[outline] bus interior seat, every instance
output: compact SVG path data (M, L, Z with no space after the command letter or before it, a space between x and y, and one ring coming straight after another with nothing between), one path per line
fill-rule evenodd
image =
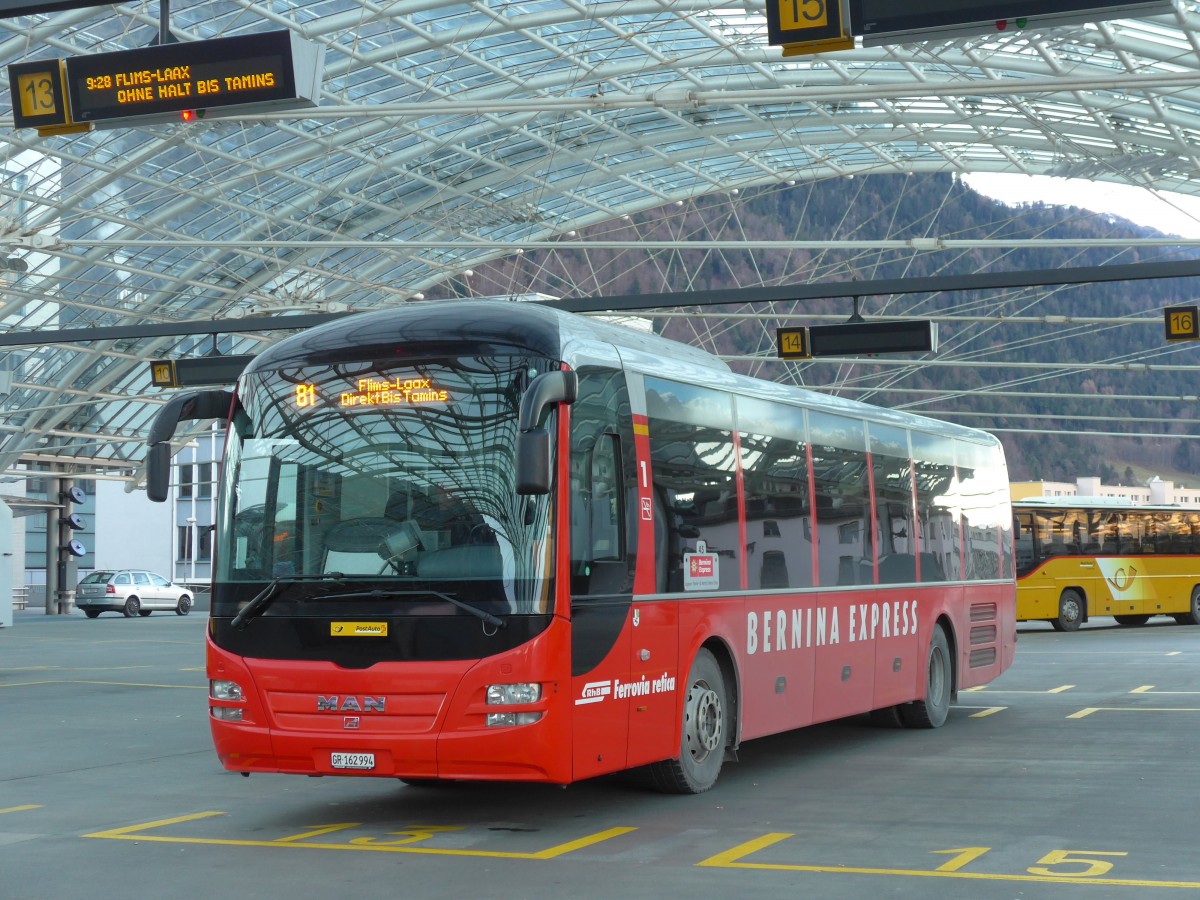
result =
M417 561L417 574L418 578L445 579L498 578L503 574L500 550L498 544L485 544L451 547L422 554Z
M879 580L881 584L899 584L916 582L916 558L909 554L892 554L879 559Z
M390 570L391 562L420 549L421 543L419 532L411 522L400 522L380 517L363 517L336 523L327 530L323 538L323 571L350 574L382 574Z
M946 580L945 572L941 563L935 554L927 552L920 553L920 562L921 582L940 582Z
M760 574L760 587L764 589L789 588L789 580L785 554L780 550L768 550L763 553Z

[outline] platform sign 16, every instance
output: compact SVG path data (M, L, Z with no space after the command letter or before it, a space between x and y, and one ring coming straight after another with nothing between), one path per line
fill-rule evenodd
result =
M1169 342L1177 341L1200 340L1200 309L1195 305L1186 306L1168 307L1164 309L1165 339Z

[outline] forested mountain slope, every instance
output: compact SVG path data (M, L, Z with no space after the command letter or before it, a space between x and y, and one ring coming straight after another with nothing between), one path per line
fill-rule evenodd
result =
M863 315L955 316L939 324L941 340L935 359L957 361L955 366L889 365L773 362L775 326L804 323L805 319L778 319L784 313L850 315L848 300L709 308L705 319L658 316L654 327L669 335L733 357L761 354L768 362L733 361L739 370L994 430L1007 445L1012 479L1073 480L1076 475L1102 475L1108 483L1152 473L1177 482L1200 481L1200 442L1170 436L1200 433L1197 371L1137 370L1137 366L1200 366L1200 344L1165 342L1161 308L1196 303L1197 290L1189 278L988 291L862 298ZM1157 234L1134 224L1076 209L1036 206L1014 209L976 193L949 175L848 178L699 199L594 227L580 237L616 241L890 241L923 238L1001 241L1041 239L1125 240ZM646 251L625 249L539 250L496 261L450 283L437 296L543 293L552 296L600 296L983 272L1070 268L1184 258L1195 251L1176 248L1133 248L1097 245L1017 249L1007 246L916 253L906 248L723 250L681 249ZM1070 317L1145 317L1142 324L1070 323ZM1110 437L1101 431L1153 437ZM1098 368L1129 363L1135 368Z

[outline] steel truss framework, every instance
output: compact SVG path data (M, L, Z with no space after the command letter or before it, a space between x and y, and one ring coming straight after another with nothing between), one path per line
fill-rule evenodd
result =
M484 263L532 246L580 246L576 232L664 206L756 187L869 174L1003 172L1081 177L1200 194L1200 14L1194 1L1177 0L1173 15L788 58L766 43L762 4L683 0L568 0L209 2L202 0L171 11L170 30L185 41L287 28L326 48L321 107L311 111L115 129L54 138L8 129L0 182L1 318L8 335L60 328L85 329L362 310L411 301ZM208 352L250 353L289 332L283 320L277 328L220 337L164 335L11 348L0 373L0 470L24 460L138 479L148 421L166 395L151 387L147 359ZM158 4L119 4L0 21L0 63L146 47L160 32ZM909 246L913 253L944 252L935 240Z

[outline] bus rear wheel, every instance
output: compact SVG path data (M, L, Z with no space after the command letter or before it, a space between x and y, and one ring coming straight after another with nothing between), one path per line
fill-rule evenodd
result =
M1125 614L1123 615L1115 615L1114 618L1121 626L1138 626L1145 625L1150 619L1150 615L1140 614Z
M1200 625L1200 585L1193 587L1191 594L1189 612L1174 615L1176 622L1183 625Z
M655 788L666 793L697 794L708 790L715 784L721 769L730 728L727 689L720 665L710 651L701 648L693 662L687 681L681 732L680 757L650 765L649 772Z
M1077 590L1070 589L1063 591L1060 600L1058 618L1050 620L1054 630L1062 632L1078 630L1082 622L1084 613L1084 601L1082 595Z
M908 728L936 728L944 724L947 719L952 692L953 670L948 641L942 626L937 625L931 638L927 663L926 699L899 706L902 723Z

